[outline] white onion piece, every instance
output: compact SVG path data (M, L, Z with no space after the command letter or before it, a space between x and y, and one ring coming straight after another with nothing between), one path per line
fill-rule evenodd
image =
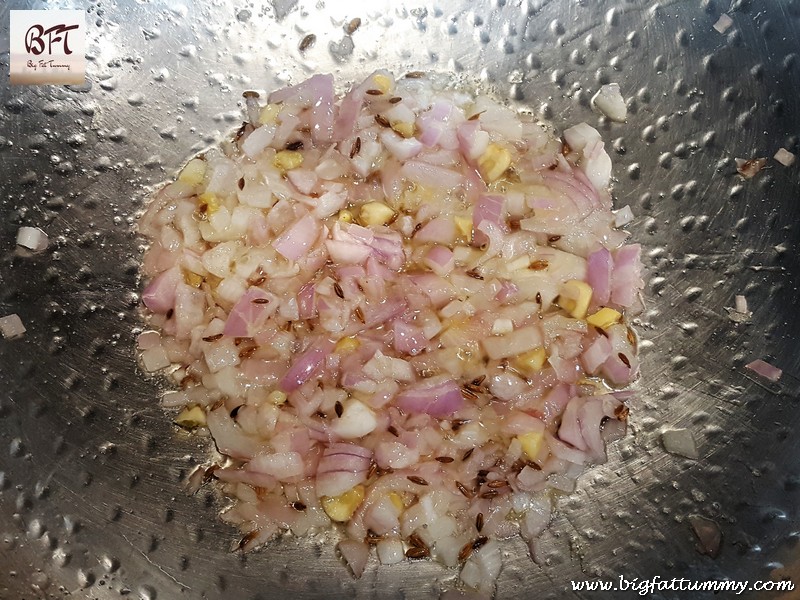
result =
M49 239L47 235L41 229L33 227L24 226L19 228L16 240L16 244L33 252L41 252L47 248Z
M699 458L697 446L691 431L687 429L674 429L664 431L661 436L662 442L666 451L681 456L692 459Z
M387 538L378 542L377 547L377 554L381 564L387 565L402 562L404 559L404 552L403 543L397 538Z
M714 24L713 27L718 33L723 34L733 25L733 20L728 14L722 13L718 19Z
M602 86L596 94L591 98L591 106L613 121L620 122L625 122L627 118L627 108L617 83L610 83Z
M336 545L343 559L352 572L354 577L357 579L363 575L369 556L369 546L364 542L351 539L344 539Z
M27 331L20 318L17 314L11 314L1 317L0 318L0 332L4 338L11 339L22 336Z
M795 163L796 158L795 154L781 147L774 155L774 159L786 167L790 166Z

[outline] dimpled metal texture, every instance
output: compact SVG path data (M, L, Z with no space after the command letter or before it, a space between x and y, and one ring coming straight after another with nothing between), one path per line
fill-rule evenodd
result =
M325 532L309 539L282 538L249 555L229 552L237 533L216 518L221 502L209 487L190 497L181 485L188 472L206 459L211 440L178 432L158 404L164 382L144 376L136 367L135 334L140 326L138 265L144 244L132 228L150 186L173 176L189 155L220 140L242 121L241 91L268 91L318 72L333 72L340 83L361 78L374 69L447 71L550 122L558 130L584 120L601 130L614 161L616 203L633 207L632 238L644 246L647 308L638 320L643 367L631 409L629 436L611 446L608 463L587 471L574 494L563 497L551 528L542 538L543 564L533 565L521 540L503 542L504 566L498 581L498 598L612 597L570 592L570 579L627 577L764 579L797 576L800 491L798 297L798 164L787 168L770 158L780 147L799 152L800 1L517 0L365 3L362 9L326 0L274 0L267 4L217 0L87 1L87 83L80 86L10 87L7 53L0 55L0 315L18 313L28 330L24 338L0 342L0 599L63 598L103 599L434 598L455 585L456 573L425 561L380 567L373 556L362 579L352 580L333 552L333 538ZM618 82L628 105L628 123L610 123L591 110L590 99L600 85ZM724 536L716 559L700 554L690 520L698 515L716 523ZM660 435L667 428L688 428L698 443L698 461L666 453ZM39 226L49 234L50 246L42 255L24 256L13 246L20 225ZM9 8L70 8L70 2L26 3L12 0L0 6L0 50L8 49ZM778 383L770 383L742 367L761 357L785 370ZM748 181L737 175L734 158L770 157L764 170ZM735 323L728 310L738 293L746 296L753 315L747 323ZM734 21L723 35L712 28L723 11ZM349 35L347 25L357 16L362 25ZM679 597L674 592L658 592L652 598Z

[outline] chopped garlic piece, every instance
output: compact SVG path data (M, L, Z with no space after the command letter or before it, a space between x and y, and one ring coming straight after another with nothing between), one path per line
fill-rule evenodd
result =
M540 371L543 367L547 359L547 354L544 348L540 347L517 356L514 360L514 366L523 372L531 374Z
M384 94L388 93L392 88L392 80L385 75L381 74L375 74L373 77L373 81L377 89L381 91Z
M483 154L478 160L478 170L486 183L499 179L511 164L511 154L506 148L495 143L491 143Z
M344 210L339 211L337 217L339 221L347 223L352 223L354 219L352 212L348 210L344 209Z
M558 305L565 310L574 318L579 319L583 319L586 315L592 295L592 289L587 283L577 280L569 280L562 285L559 297Z
M209 216L217 212L220 208L219 200L215 194L209 192L205 192L198 197L198 199L200 210L204 215Z
M206 170L206 162L202 159L198 158L194 158L185 165L178 176L178 181L195 186L203 182Z
M523 453L527 456L529 460L536 461L540 452L544 438L543 432L531 432L529 433L517 436L521 446Z
M393 491L389 493L389 498L392 503L399 512L405 509L405 504L402 497L399 493Z
M586 318L587 323L600 328L605 329L619 322L622 317L621 313L608 307L599 309L599 310Z
M282 391L278 390L274 390L267 397L268 401L276 405L280 405L286 402L288 397L286 393Z
M392 129L404 138L410 138L414 136L416 127L414 123L404 122L396 122L391 124Z
M190 408L184 408L175 419L175 423L180 426L189 429L205 426L206 424L206 414L203 408L199 406L195 406Z
M459 234L465 236L470 243L472 239L472 217L459 216L455 216L454 220L457 230Z
M385 225L391 221L395 216L395 211L387 205L377 201L368 202L361 206L359 216L359 222L365 226L374 226Z
M303 156L300 152L292 150L282 150L277 152L273 160L273 163L275 167L284 172L300 167L303 162Z
M278 116L281 110L281 106L276 104L268 104L262 108L259 115L259 123L263 125L268 125L275 124Z
M342 354L351 352L359 348L360 344L359 340L354 336L349 336L341 339L336 345L333 351Z
M203 277L193 272L184 269L183 274L183 279L186 284L196 288L200 287L203 281Z
M333 521L342 522L348 521L363 501L365 496L365 486L359 485L346 492L336 497L325 497L321 498L322 507L325 512Z

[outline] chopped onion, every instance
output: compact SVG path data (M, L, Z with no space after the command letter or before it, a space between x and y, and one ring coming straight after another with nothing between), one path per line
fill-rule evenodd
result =
M610 119L617 122L625 122L627 117L627 109L624 99L621 94L619 85L615 83L603 85L596 94L591 98L591 106Z
M360 578L363 574L369 557L369 546L364 542L351 539L345 539L340 541L337 545L339 552L356 579Z
M771 381L775 382L779 380L782 374L782 370L761 359L757 359L744 366L747 368Z
M693 435L689 429L674 429L665 431L661 435L663 446L667 452L688 458L695 459L699 458L698 450Z
M620 389L639 376L638 344L628 319L641 308L642 274L641 251L620 229L634 218L629 206L613 212L610 193L611 161L600 132L584 122L565 130L560 141L533 119L484 96L472 96L424 78L401 78L379 69L337 99L331 75L321 74L270 94L266 107L253 92L244 94L248 122L235 137L192 161L175 182L159 189L138 225L152 243L144 255L142 303L150 324L136 339L143 371L162 371L182 389L164 394L161 405L186 411L177 421L207 427L225 462L191 476L194 490L213 472L233 502L223 519L241 529L245 551L264 543L283 530L302 536L336 521L344 525L338 552L357 578L363 574L373 544L383 565L428 556L452 568L462 564L461 582L487 597L501 569L500 540L521 533L537 560L543 559L539 538L550 520L552 492L573 492L585 465L606 461L606 445L626 434L625 393L599 394L601 385ZM593 106L611 119L625 120L625 102L613 83L593 97Z
M41 229L33 227L23 226L18 231L16 241L17 245L25 248L33 252L40 252L46 249L48 245L48 236Z
M796 158L795 154L781 147L774 155L774 159L780 163L785 166L790 166L795 163Z
M718 19L713 26L713 27L718 33L723 34L733 25L733 20L728 14L722 13Z
M11 314L1 317L0 318L0 332L4 338L9 339L20 337L27 331L20 318L17 314Z

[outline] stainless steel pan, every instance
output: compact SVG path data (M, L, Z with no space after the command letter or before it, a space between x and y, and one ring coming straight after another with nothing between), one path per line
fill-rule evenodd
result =
M508 543L498 597L560 598L571 595L569 580L627 577L766 579L791 575L797 552L800 485L798 312L798 165L787 168L773 160L752 181L738 177L733 158L771 157L780 147L800 151L800 3L794 0L685 2L537 0L348 3L275 0L268 4L212 0L187 1L88 1L88 82L81 86L13 87L7 84L8 54L0 56L0 314L19 313L28 329L24 338L0 343L0 598L242 598L436 598L456 575L424 562L378 569L372 562L362 580L350 581L325 534L307 541L285 538L245 557L228 552L236 533L216 520L217 501L209 490L190 497L181 490L183 476L204 457L209 441L176 432L157 405L161 383L143 378L134 364L140 241L131 231L147 187L171 176L189 154L215 141L241 121L237 104L244 89L269 89L315 72L334 72L340 82L357 78L374 68L452 71L528 108L559 128L585 120L598 125L614 154L617 203L634 207L633 236L646 247L648 309L641 318L643 365L627 439L612 446L609 463L584 475L579 491L565 499L546 539L546 564L533 565L521 543ZM588 107L591 95L606 82L619 82L630 109L627 124L606 124ZM666 454L659 436L663 428L690 428L699 445L698 461ZM716 560L698 553L690 517L702 516L718 524L724 539ZM52 245L42 256L22 257L13 248L17 228L25 223L47 231ZM767 358L785 371L776 385L742 369L753 358ZM0 49L8 48L8 10L43 5L12 0L0 7ZM735 323L727 310L744 293L754 314L749 323ZM724 11L734 23L724 35L711 28ZM351 36L342 29L355 16L363 23ZM312 32L317 40L302 54L297 47ZM652 597L690 597L665 591Z

